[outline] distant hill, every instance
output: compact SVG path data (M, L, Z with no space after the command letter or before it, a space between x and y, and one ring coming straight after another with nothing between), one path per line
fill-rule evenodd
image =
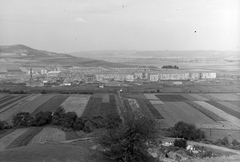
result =
M43 57L72 57L71 55L58 53L52 52L41 50L37 50L24 45L19 44L17 45L8 45L0 46L0 54L3 53L13 53L20 56L26 56Z
M115 63L107 61L104 61L99 58L93 58L77 57L70 54L65 54L61 53L51 52L43 50L39 50L23 45L19 44L17 45L4 45L0 46L0 59L1 57L8 58L15 58L27 60L31 60L38 61L38 64L44 63L45 64L58 64L66 66L78 66L93 67L97 67L99 66L108 68L109 67L124 67L129 66L127 67L132 67L131 65L127 65L119 63ZM84 55L87 56L87 55L88 54Z
M240 58L240 51L226 51L206 50L188 50L184 51L178 50L167 50L163 51L159 50L153 51L147 51L127 50L105 50L101 51L82 51L70 53L71 55L75 56L91 58L100 58L104 60L110 60L114 58L218 58L227 59L236 58Z
M180 58L178 57L185 58L220 58L225 59L231 57L240 57L240 51L224 51L206 50L195 50L179 51L175 50L177 51L172 50L168 51L167 50L165 51L139 51L134 54L135 57L153 57L159 58L166 57L171 57Z

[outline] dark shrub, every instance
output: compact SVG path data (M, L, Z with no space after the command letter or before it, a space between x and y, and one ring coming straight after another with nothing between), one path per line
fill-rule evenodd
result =
M240 143L235 139L232 140L232 145L235 146L240 145Z
M175 139L174 142L174 146L181 148L182 148L186 149L187 145L187 140L183 139Z
M55 109L57 110L53 113L52 122L54 125L63 125L64 123L64 118L65 110L61 107L57 108L59 109Z
M6 127L5 126L4 122L0 121L0 130L2 130Z
M68 128L73 128L73 124L74 124L77 118L77 114L74 112L68 112L64 114L63 117L63 122L62 120L63 124L62 122L63 127L67 128L70 129Z
M87 133L90 133L91 132L95 129L93 125L90 121L87 121L84 126L83 131Z
M84 120L80 117L78 118L77 118L75 122L73 124L73 129L76 131L83 130L84 126Z
M25 127L32 126L34 121L33 117L31 116L29 112L22 112L18 113L18 114L14 116L12 121L14 126Z
M34 124L37 126L42 126L50 123L52 119L52 113L48 111L49 112L44 112L40 111L42 112L37 113L34 119Z

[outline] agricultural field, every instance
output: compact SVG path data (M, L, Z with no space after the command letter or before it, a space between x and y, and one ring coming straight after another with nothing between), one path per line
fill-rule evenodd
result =
M46 95L42 95L37 97L33 99L30 99L32 100L27 102L18 108L20 109L20 110L24 112L29 112L30 114L34 112L37 108L46 102L51 99L56 95L54 94L44 94Z
M240 119L237 118L227 113L212 105L207 103L208 102L200 101L193 101L196 103L212 112L225 119L229 122L231 123L240 129Z
M137 94L123 93L122 98L128 101L133 111L137 110L147 117L158 120L159 123L162 128L168 128L174 126L178 121L182 121L195 124L198 128L202 128L206 132L209 139L213 139L216 137L222 137L222 135L218 135L216 132L238 138L236 132L240 131L240 103L239 99L240 95L233 93L225 94L227 93L176 93L160 93L152 94L154 93ZM73 94L0 94L0 119L3 120L10 121L13 115L23 111L31 113L31 115L35 115L41 111L55 111L60 105L67 111L72 111L76 112L78 116L89 118L96 116L103 116L105 119L108 114L116 115L120 113L118 109L118 99L116 95L111 93L108 94L96 93L91 95ZM30 127L32 128L9 130L0 132L0 150L29 145L33 145L37 143L54 142L60 141L73 138L77 138L77 135L73 133L66 133L56 128L44 127L40 128ZM209 131L211 128L211 137Z
M166 102L168 101L175 102L187 101L187 99L180 95L176 95L172 94L174 95L168 94L169 95L162 94L164 95L157 95L155 96L161 100L161 101Z
M35 136L40 132L42 131L43 127L33 127L31 128L30 128L23 134L19 136L9 145L8 145L7 149L10 148L12 148L24 146L28 145L28 144L34 137Z
M214 106L228 114L229 114L239 119L240 119L240 112L236 111L221 104L215 101L205 101L208 103Z
M22 112L22 109L19 108L25 103L28 102L36 97L40 95L41 94L32 94L28 96L22 100L21 100L15 105L10 108L9 107L6 111L2 111L0 114L0 118L3 120L11 120L13 115L17 114L18 112ZM2 108L4 109L7 107Z
M65 140L65 132L57 128L45 127L44 129L35 136L32 139L28 144L28 145L32 145L37 144L51 142L56 142Z
M62 106L66 111L67 112L77 112L75 113L79 116L82 116L83 113L90 97L90 95L86 95L74 94L75 95L71 95L61 104L61 108Z
M104 94L102 100L101 106L100 108L101 116L105 117L110 114L114 116L117 116L118 114L116 102L114 95L108 95ZM107 96L109 97L106 97Z
M33 116L37 114L37 113L41 111L45 112L47 111L54 112L56 109L57 108L70 96L68 95L59 94L59 95L54 96L54 97L43 104L36 109L32 114Z
M2 138L0 140L0 151L1 151L7 148L15 139L23 134L29 130L29 128L23 128L21 129L17 129L14 131L8 134Z
M100 106L102 102L102 95L97 94L93 94L90 98L87 104L85 109L84 110L82 114L82 117L90 118L94 116L100 116L101 112L100 111Z

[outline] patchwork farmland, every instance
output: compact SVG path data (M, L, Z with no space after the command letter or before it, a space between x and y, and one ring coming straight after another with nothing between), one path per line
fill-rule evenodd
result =
M179 93L175 94L171 93L139 94L122 94L123 100L128 102L133 111L138 111L142 114L150 118L158 120L162 128L166 128L171 127L179 121L183 121L189 123L194 123L198 128L202 128L208 134L210 129L227 134L228 131L232 136L232 131L236 132L240 131L240 104L239 100L240 95L233 93L229 94L217 93L194 93ZM118 107L118 101L115 94L110 93L106 94L97 93L92 95L74 94L0 94L0 120L4 120L10 122L14 115L20 112L28 112L32 115L36 115L39 111L49 111L53 112L60 106L64 108L66 112L73 111L79 116L90 118L96 116L101 116L105 118L109 115L121 115L121 112ZM0 131L0 150L34 144L49 142L56 142L66 140L66 133L58 128L50 127L31 127L5 131L6 132Z

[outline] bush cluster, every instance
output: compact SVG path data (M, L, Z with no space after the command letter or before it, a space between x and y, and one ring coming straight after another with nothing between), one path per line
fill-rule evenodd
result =
M93 92L87 91L60 91L61 94L93 94Z
M212 143L219 146L224 146L231 149L240 150L240 142L239 142L235 139L231 140L233 141L231 143L227 137L222 138L224 139L218 139Z
M106 128L108 129L113 127L117 127L121 122L121 120L119 116L107 115L106 119L101 116L95 116L91 118L86 118L78 117L76 113L74 112L65 112L65 110L61 107L60 107L54 112L42 112L42 111L38 113L33 117L27 112L21 112L15 115L13 118L12 122L14 127L20 127L39 126L43 126L49 124L60 126L66 131L68 130L72 130L77 131L82 130L85 132L89 133L99 128ZM0 124L0 129L1 127L1 122Z
M2 121L0 119L0 130L7 129L9 129L13 127L7 123L8 122Z
M169 69L179 69L179 67L175 65L174 66L170 65L164 65L166 66L162 66L162 68Z

